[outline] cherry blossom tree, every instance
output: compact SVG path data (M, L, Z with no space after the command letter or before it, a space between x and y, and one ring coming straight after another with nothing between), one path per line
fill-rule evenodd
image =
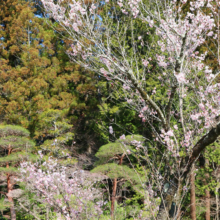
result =
M92 1L91 3L81 0L64 1L42 0L48 16L53 17L66 31L72 39L72 50L67 51L71 60L92 71L104 77L122 92L121 96L127 102L128 106L136 110L143 122L149 124L154 134L154 142L151 147L163 149L162 157L169 172L163 172L163 185L167 187L160 189L161 204L156 219L168 219L171 206L174 201L176 205L175 216L181 218L181 205L184 189L183 185L187 183L192 166L202 151L216 140L220 134L220 124L219 120L220 108L220 83L216 80L219 72L213 73L211 69L203 64L206 54L201 54L197 49L208 38L216 37L215 29L215 21L211 14L205 14L203 8L212 9L215 1L209 0L200 0L187 2L187 0L165 0L161 1L155 0L146 0ZM154 88L148 88L146 82L150 75L161 84L161 93ZM189 10L185 13L181 13L186 4L190 4ZM138 23L142 24L144 31L136 29ZM152 57L152 51L156 51L156 55ZM160 173L160 166L158 166L156 172ZM173 165L168 167L171 160ZM109 133L113 133L112 127ZM147 156L147 146L145 150Z
M102 193L98 189L94 188L95 178L98 180L98 176L87 175L86 171L80 170L76 168L68 169L65 167L58 164L56 160L51 158L47 161L39 161L35 163L25 162L21 163L19 182L25 182L25 186L29 191L37 194L39 198L41 198L42 202L48 204L52 209L53 207L55 213L57 213L57 219L65 219L69 220L74 219L97 219L102 213L101 207L103 206ZM39 152L41 157L43 156L41 152Z

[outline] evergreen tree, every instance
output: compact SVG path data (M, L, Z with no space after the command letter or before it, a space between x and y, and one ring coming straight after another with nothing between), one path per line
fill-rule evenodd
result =
M16 178L18 172L17 167L19 166L19 162L30 157L31 156L29 152L33 148L34 144L33 142L29 140L29 137L30 133L25 129L21 127L17 126L8 125L6 126L0 126L0 144L1 154L5 156L0 158L0 165L1 163L0 172L2 173L6 176L7 186L7 193L6 193L9 203L10 201L10 206L11 218L12 220L16 220L16 214L13 199L13 191L15 183L15 176Z
M116 204L120 197L119 192L119 187L124 188L125 191L131 187L130 191L135 191L138 195L142 195L138 198L144 200L149 200L150 198L149 194L145 193L145 187L142 181L144 180L143 172L138 172L142 170L138 170L137 167L131 161L135 161L134 158L132 159L133 156L130 157L131 152L135 153L137 150L135 149L143 146L144 140L143 136L137 135L130 135L126 136L122 136L121 139L116 140L114 143L110 143L102 146L96 154L96 156L99 160L96 165L98 165L91 171L95 173L101 173L109 177L112 183L110 191L111 193L111 216L115 219L119 219L116 213ZM143 213L143 217L149 216L149 213L145 212L147 213ZM132 210L128 210L127 216L131 215ZM155 206L157 204L152 203L152 206ZM131 162L133 164L133 168L131 165ZM134 216L138 214L135 212Z
M36 9L31 1L20 0L19 2L14 0L8 0L3 3L0 12L0 53L1 57L0 62L1 66L0 75L0 113L2 122L9 124L14 124L21 125L26 128L31 132L31 137L35 138L38 144L43 143L47 138L51 139L42 127L41 121L48 111L60 111L62 115L62 120L69 122L69 132L72 125L79 134L76 138L81 136L85 132L78 131L90 127L95 123L90 121L95 117L92 111L98 111L97 107L96 86L97 80L94 80L94 74L84 70L78 65L71 63L66 52L70 46L68 42L68 36L62 36L51 28L52 24L48 24L42 15L39 8ZM88 139L85 136L84 140Z

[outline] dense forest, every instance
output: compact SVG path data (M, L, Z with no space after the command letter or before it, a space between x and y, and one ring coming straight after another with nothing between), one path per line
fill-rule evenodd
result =
M171 219L220 220L220 31L220 2L215 0L85 0L0 0L0 185L0 219L23 220L89 220L132 220L166 220Z

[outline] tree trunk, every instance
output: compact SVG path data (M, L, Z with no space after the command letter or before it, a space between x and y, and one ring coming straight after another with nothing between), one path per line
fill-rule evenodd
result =
M13 198L9 196L8 196L8 200L11 204L10 209L11 216L11 220L16 220L16 214L14 205ZM7 188L8 194L13 190L13 184L12 184L10 179L11 175L8 174L7 177Z
M190 212L191 218L192 220L196 220L196 203L195 188L195 180L194 167L195 167L193 163L192 170L190 176L190 209L191 207Z
M116 200L117 184L117 179L116 177L113 181L112 197L111 198L111 218L114 219L115 202ZM124 153L120 158L119 156L119 165L122 165L123 159L125 155Z
M10 210L11 216L11 220L16 220L16 214L14 205L13 198L10 196L7 196L8 197L8 201L11 203ZM11 176L8 172L7 177L7 189L8 195L10 194L10 193L13 189L13 184L10 178L11 178ZM9 144L8 151L8 155L10 155L12 150ZM9 163L7 163L6 167L9 168Z
M206 213L205 218L206 216L206 220L210 220L210 193L209 189L205 189L205 199ZM206 185L207 185L207 181L209 178L209 174L208 171L205 175L205 180L204 180ZM205 162L205 166L208 167L209 165L209 161L206 157Z
M186 181L189 173L192 167L192 166L197 159L201 152L209 145L215 142L219 136L220 134L220 122L214 127L197 142L192 149L192 151L191 156L186 157L181 160L181 164L180 171L181 169L182 182ZM171 184L171 186L167 192L166 193L162 193L162 199L157 217L157 220L167 220L169 217L169 211L171 206L174 199L174 196L177 191L177 187L175 185Z
M116 177L113 181L113 188L111 202L111 214L112 220L114 218L114 214L115 204L116 195L117 187L117 179Z
M182 196L183 186L182 181L183 180L179 179L177 192L176 195L175 201L176 205L175 214L177 220L181 220L181 214L182 216L181 208Z

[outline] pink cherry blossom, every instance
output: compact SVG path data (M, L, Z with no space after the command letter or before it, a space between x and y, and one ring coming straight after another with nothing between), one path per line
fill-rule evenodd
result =
M178 126L176 125L174 125L174 129L177 130L178 130Z

